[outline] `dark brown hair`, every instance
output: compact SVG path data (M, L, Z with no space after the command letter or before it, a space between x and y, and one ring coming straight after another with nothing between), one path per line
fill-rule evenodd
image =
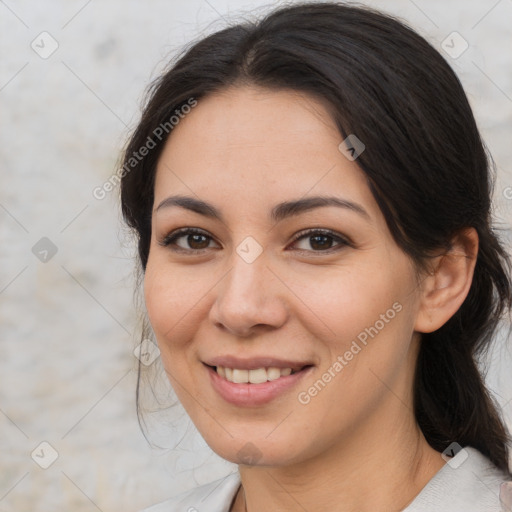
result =
M141 120L129 142L124 155L121 189L122 210L125 220L138 236L138 251L142 272L146 266L150 245L155 168L167 137L163 137L145 156L128 168L127 163L164 122L192 98L200 102L207 95L233 85L252 84L273 90L286 89L307 93L326 102L343 138L354 133L367 147L357 161L397 243L420 268L424 268L432 251L449 249L451 237L465 227L475 227L479 237L479 249L473 281L468 296L456 314L437 331L422 335L414 382L414 406L416 419L430 446L442 452L454 441L477 449L508 473L508 433L476 363L489 347L501 318L511 307L510 261L491 225L492 168L461 83L444 58L421 36L393 17L369 9L317 1L278 8L259 21L237 24L203 38L189 47L151 87Z

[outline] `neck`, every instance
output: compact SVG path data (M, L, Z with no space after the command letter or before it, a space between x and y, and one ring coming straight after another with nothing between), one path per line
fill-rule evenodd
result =
M361 425L343 441L310 459L292 465L267 467L259 466L239 466L242 486L233 505L232 512L254 512L260 510L335 510L339 512L372 512L376 510L400 511L408 505L444 464L441 454L430 447L415 422L412 410L392 395L389 403L380 406L381 413L377 412L366 425Z

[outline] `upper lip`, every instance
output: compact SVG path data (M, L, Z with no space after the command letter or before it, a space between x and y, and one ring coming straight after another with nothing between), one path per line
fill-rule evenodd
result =
M290 368L293 370L299 370L306 366L312 365L312 363L307 361L296 361L266 356L261 356L243 359L238 358L230 355L221 356L215 357L203 362L209 366L220 366L229 368L253 370L255 369L272 367L281 368Z

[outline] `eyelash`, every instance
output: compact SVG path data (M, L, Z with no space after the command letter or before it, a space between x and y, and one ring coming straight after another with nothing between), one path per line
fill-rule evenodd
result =
M339 245L323 250L311 250L299 249L298 251L303 253L305 252L309 253L330 254L339 250L344 247L354 247L353 243L347 238L342 237L333 231L326 229L312 228L301 231L292 239L292 244L304 238L312 237L316 235L328 236L335 240ZM177 240L188 235L200 235L213 240L213 238L203 231L196 228L182 228L165 236L159 243L161 246L170 248L173 252L202 254L211 248L197 249L187 249L174 245Z

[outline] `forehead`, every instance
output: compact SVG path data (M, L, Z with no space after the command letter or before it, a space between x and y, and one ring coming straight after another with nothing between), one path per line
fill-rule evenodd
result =
M296 198L315 193L339 193L366 204L368 211L376 208L364 174L354 161L349 160L338 150L342 138L325 104L311 96L288 90L273 90L244 86L223 90L198 100L198 104L173 128L158 163L155 190L155 205L171 193L184 193L201 197L216 197L222 202L239 206L241 198L245 199L244 208L250 209L251 204L265 200L276 202L286 196Z

